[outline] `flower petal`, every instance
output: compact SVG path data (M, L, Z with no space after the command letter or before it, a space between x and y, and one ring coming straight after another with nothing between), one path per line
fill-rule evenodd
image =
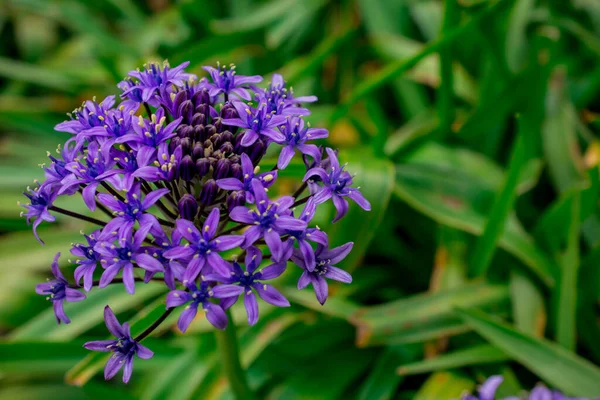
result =
M159 260L147 254L143 253L135 256L135 260L138 266L148 271L155 272L164 272L164 268Z
M326 277L330 279L345 283L351 283L352 279L351 275L347 272L339 268L332 266L327 266L327 272L323 275Z
M219 252L228 250L233 249L239 246L243 243L245 239L243 235L224 235L226 236L221 236L215 239L213 242L215 245L214 249Z
M334 265L338 263L344 259L351 251L353 246L353 242L349 242L345 244L332 249L326 250L322 252L319 256L319 258L324 259L329 259L330 264Z
M206 315L207 320L214 326L218 329L223 330L227 327L228 321L227 315L221 307L221 306L206 301L203 305Z
M205 239L209 239L213 238L215 234L219 224L219 219L220 211L218 207L214 207L211 211L204 224L202 229L202 233Z
M104 318L106 326L110 333L116 337L119 338L124 336L124 331L121 325L117 319L111 308L107 305L104 310Z
M282 307L289 307L290 303L278 290L271 286L266 284L255 283L253 286L257 291L258 295L266 302L275 306Z
M138 343L136 353L139 358L144 359L149 359L153 357L154 353L148 348Z
M237 222L248 224L254 224L255 220L253 216L253 211L243 206L236 206L230 213L230 218Z
M108 347L114 345L118 342L114 340L103 340L101 341L94 341L88 342L83 345L83 347L89 350L103 352L109 352L112 350Z
M258 305L255 294L249 289L244 295L244 304L247 312L248 320L248 325L255 325L258 320L259 314Z
M187 329L195 317L197 313L197 303L192 303L185 307L178 320L178 327L183 334Z
M166 303L166 307L169 308L177 307L187 303L192 299L191 295L187 292L182 290L173 290L167 294Z

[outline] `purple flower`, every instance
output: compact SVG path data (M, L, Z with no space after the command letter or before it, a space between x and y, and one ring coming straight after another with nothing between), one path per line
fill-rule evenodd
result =
M159 108L156 113L152 115L150 121L140 116L134 122L133 127L134 133L127 134L116 139L114 143L126 143L136 150L146 147L153 149L175 136L175 130L181 121L181 117L177 119L165 126L166 119L163 108Z
M224 283L216 286L212 289L214 297L221 298L223 308L227 309L237 302L239 295L244 294L244 303L247 313L249 325L254 325L258 320L259 312L255 292L265 301L270 304L280 307L290 307L289 301L276 289L270 285L262 283L262 281L273 279L280 276L286 270L286 261L272 264L258 271L257 269L262 261L262 254L258 248L252 246L247 249L247 254L245 258L245 272L235 260L233 264L233 271L227 276L210 275L205 278Z
M331 198L337 211L337 213L333 221L335 222L343 217L348 212L348 201L343 197L348 197L355 201L360 207L369 212L372 207L367 199L362 195L358 189L349 187L352 183L352 177L348 172L344 170L345 165L341 168L335 152L331 149L327 147L326 151L329 157L330 167L329 173L324 169L320 167L311 168L304 176L303 181L307 181L312 177L317 176L322 180L323 186L320 190L314 197L316 204L322 203Z
M165 142L158 146L158 161L154 161L154 165L140 166L140 168L131 175L134 177L139 178L149 182L155 182L161 180L170 181L174 180L177 174L179 165L182 158L182 147L180 146L176 147L173 152L169 152L169 144Z
M251 95L246 88L253 84L261 82L264 79L260 76L240 76L236 75L235 66L231 65L229 70L217 63L217 68L207 66L201 67L209 73L213 82L206 85L209 89L209 94L212 98L223 93L226 95L235 95L245 100L251 100Z
M268 112L265 102L261 104L256 109L241 102L232 102L238 113L238 118L225 119L221 122L226 125L240 127L244 129L244 135L240 143L242 147L247 147L253 144L262 136L270 139L276 142L281 141L285 139L284 135L275 128L285 121L285 117Z
M56 186L58 189L62 186L61 181L65 179L65 178L73 173L67 169L67 165L73 162L78 153L81 148L81 145L76 143L75 138L71 138L61 147L59 144L57 151L62 159L55 158L50 152L46 153L51 162L50 166L44 168L46 180L43 186ZM72 195L77 191L77 187L72 187L71 190L66 191L66 195Z
M305 126L303 119L298 117L289 118L282 126L278 127L285 137L285 139L276 143L284 146L282 149L278 159L278 169L285 169L295 154L296 149L303 154L311 156L315 160L320 158L321 151L315 144L306 144L306 140L314 140L328 137L328 130L320 128L310 128L310 125Z
M162 197L170 191L167 189L159 189L146 194L142 201L140 186L138 182L132 186L132 188L127 192L125 202L108 194L103 193L98 195L99 201L114 212L115 218L108 223L102 230L106 233L118 232L120 240L129 238L136 221L139 221L141 227L145 227L146 225L155 226L159 225L157 218L152 214L145 212L150 208Z
M478 395L467 394L462 397L461 400L492 400L496 399L496 392L498 388L503 381L503 377L499 375L495 375L488 378L478 389ZM587 400L583 398L568 397L555 390L551 390L542 385L538 385L532 390L526 398L529 400ZM525 397L510 396L503 399L506 400L514 400L525 399Z
M55 279L47 282L36 285L36 293L47 296L47 299L53 303L54 312L59 325L61 321L67 324L71 322L64 312L63 305L64 301L72 302L76 302L86 299L85 295L77 290L69 287L68 282L62 274L58 265L58 260L61 253L57 253L51 265L51 269Z
M243 153L241 156L241 163L243 176L242 176L241 180L236 178L228 178L218 179L216 182L219 188L226 190L246 191L246 198L250 203L254 203L254 198L252 186L252 182L255 180L259 180L266 189L274 183L277 178L277 171L270 171L257 175L258 169L254 167L252 162L247 154Z
M280 237L281 233L287 230L300 231L306 228L306 222L293 217L289 209L294 203L294 198L290 196L285 196L274 202L270 201L262 184L259 180L253 180L252 185L258 211L241 206L234 208L230 214L230 218L235 221L247 224L252 225L244 234L245 238L244 247L247 247L253 244L259 239L263 237L273 256L277 260L281 260L281 256L285 250Z
M94 247L101 236L101 232L99 229L88 235L83 234L87 242L87 246L83 244L75 244L71 249L71 254L82 258L76 260L77 267L74 272L75 281L79 284L82 279L84 283L83 287L85 291L90 291L93 285L93 274L98 264L101 260L101 254L94 250Z
M112 169L115 163L115 160L107 160L100 151L97 143L93 142L88 145L87 152L84 160L77 158L66 167L72 174L62 180L62 186L58 193L60 195L68 192L75 188L79 188L82 184L86 185L82 192L82 197L87 207L93 212L96 208L96 193L98 185L105 181L114 184L119 181L113 176L119 172Z
M105 98L100 104L96 103L95 99L91 101L86 101L81 108L74 110L72 114L69 114L71 120L60 123L55 126L55 130L62 132L67 132L77 135L77 141L80 143L89 138L97 135L106 136L107 134L104 128L105 122L104 122L108 112L115 103L115 96L112 95Z
M169 250L179 246L183 237L177 229L173 230L172 235L172 240L169 239L160 228L155 226L151 233L155 238L154 243L158 243L158 246L151 246L143 247L144 253L149 254L163 265L164 269L164 281L168 288L175 290L175 279L182 281L185 269L178 261L170 260L164 256L164 253ZM144 280L147 284L158 271L152 271L146 270Z
M184 276L184 284L194 281L205 266L207 264L219 273L226 274L230 272L230 265L217 252L229 250L239 246L244 241L244 237L240 235L227 235L214 238L219 224L219 208L213 208L202 227L202 233L197 229L192 222L184 219L178 219L176 222L176 228L179 232L189 243L184 246L179 246L167 251L162 255L169 259L183 259L191 257L191 260L187 266Z
M119 168L117 169L118 173L124 175L119 178L119 183L116 187L120 190L129 191L134 183L135 177L135 173L142 167L146 167L154 161L156 160L156 149L149 147L144 147L135 152L131 150L128 152L115 150L113 159L116 161Z
M282 75L273 73L272 80L267 88L265 88L263 93L260 93L259 100L266 102L269 112L274 112L279 115L306 115L311 114L309 110L305 108L296 107L297 104L305 102L317 102L317 96L304 96L295 98L292 89L288 90Z
M206 314L207 320L215 327L222 330L226 328L228 321L227 317L221 306L210 302L209 300L214 294L210 288L208 282L203 281L199 288L192 282L186 282L187 291L179 290L172 290L167 296L166 304L167 308L173 308L191 302L183 310L178 321L178 327L181 332L185 332L197 314L198 306L201 305Z
M149 359L155 354L146 347L140 344L131 336L129 323L125 323L121 325L108 305L104 310L104 315L105 323L110 333L116 337L116 340L110 340L94 341L85 343L84 347L89 350L103 352L114 352L104 368L104 378L108 380L115 376L118 371L124 366L123 382L127 383L130 379L132 372L134 354L143 359Z
M328 286L326 278L345 283L352 283L352 278L350 274L332 265L338 263L346 257L353 247L353 243L349 242L341 246L329 250L319 244L315 253L315 260L313 264L307 264L303 252L298 249L294 249L292 259L296 264L304 269L304 270L298 282L298 289L300 290L312 284L314 291L319 302L323 305L328 297Z
M37 232L38 227L42 221L51 222L55 222L55 217L50 214L49 210L52 206L58 195L57 191L51 186L43 186L32 189L28 187L26 192L22 193L31 201L27 204L18 204L24 207L28 211L19 213L21 217L25 216L26 218L27 224L30 224L31 219L34 218L33 227L33 233L37 240L43 245L44 243L40 238Z
M138 103L142 102L146 102L153 106L158 106L158 101L155 96L160 88L167 88L172 85L180 87L184 86L185 82L196 77L195 75L184 72L184 68L188 66L190 62L185 62L171 69L169 64L165 62L162 67L156 63L151 63L145 66L144 71L130 71L129 76L138 80L138 83L127 78L118 85L124 91L120 96Z
M106 287L122 269L123 272L123 282L128 293L135 294L134 267L133 262L135 262L139 267L148 271L159 272L164 272L163 265L156 259L148 254L140 251L141 245L152 227L151 225L145 225L137 231L133 237L125 240L119 240L119 247L110 242L99 242L93 248L103 257L101 261L105 269L101 277L99 285L100 288Z
M315 228L308 228L301 230L293 231L295 230L288 230L287 233L291 236L288 240L289 245L292 246L294 241L296 241L305 261L305 264L311 266L315 264L315 255L313 247L307 242L310 241L320 244L326 248L328 245L328 235L317 227ZM316 211L316 204L311 197L306 204L302 213L299 219L306 222L308 224L312 219Z

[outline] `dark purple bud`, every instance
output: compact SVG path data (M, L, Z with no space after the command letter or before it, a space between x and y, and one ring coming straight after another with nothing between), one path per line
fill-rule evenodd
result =
M183 121L187 123L190 123L192 119L194 111L194 106L190 100L186 100L179 106L178 111L178 116L183 117Z
M215 133L216 135L217 131L214 125L210 125L210 124L205 126L205 131L206 137L212 137Z
M180 139L180 145L182 149L183 154L191 154L192 150L192 142L190 138L189 137L185 137Z
M205 140L205 134L204 125L200 124L194 126L194 131L193 136L195 140L201 142Z
M211 165L210 161L206 158L201 158L197 160L196 165L196 170L198 174L201 178L208 174L210 170Z
M214 173L213 175L215 179L222 179L228 177L230 169L231 163L228 159L224 158L218 160L215 167Z
M182 159L179 168L180 178L186 181L191 181L195 175L196 169L195 165L191 156L186 154Z
M242 206L245 205L246 201L245 192L243 191L234 191L229 194L226 200L226 203L229 211L238 206Z
M225 142L219 147L219 151L220 151L224 154L232 153L233 151L233 145L229 142Z
M199 199L201 203L205 205L209 205L213 203L216 197L218 191L218 187L214 179L211 179L206 181L204 185L200 194L200 198Z
M221 135L217 133L217 134L214 135L210 137L210 140L213 144L215 148L219 148L223 141Z
M177 136L180 138L190 137L190 131L191 127L189 125L183 124L177 128Z
M182 90L177 93L173 102L173 110L179 110L182 103L187 100L188 94L188 90Z
M190 125L195 126L204 124L206 119L204 114L196 111L191 120Z
M221 134L222 140L225 142L233 142L234 140L234 135L229 131L227 130L222 133Z
M221 109L220 115L222 119L231 119L238 118L239 116L236 109L235 108L231 103L227 102L228 103L225 103Z
M194 160L197 160L203 157L204 157L204 149L201 143L196 143L194 146L192 154Z
M185 194L178 203L178 207L179 211L181 217L193 222L198 210L198 205L196 199L190 194Z
M207 89L202 89L194 94L193 99L194 104L209 104L210 102L210 96Z
M241 165L238 163L232 163L231 167L230 168L230 176L237 179L242 180L243 175L243 171Z
M246 148L246 152L253 163L255 165L257 165L264 155L266 150L266 147L261 139L257 139L257 140L253 145Z
M207 146L205 141L204 153L204 157L211 157L213 154L213 150L212 143L208 142L211 143L208 145Z
M173 137L169 143L169 151L172 155L175 150L180 144L180 138L176 136L177 137Z

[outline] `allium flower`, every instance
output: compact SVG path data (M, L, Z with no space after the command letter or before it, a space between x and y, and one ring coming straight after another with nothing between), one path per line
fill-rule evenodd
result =
M243 128L245 134L240 142L242 146L246 147L255 143L257 139L263 137L277 142L285 139L282 133L275 129L278 125L282 124L285 120L284 116L274 114L268 111L265 103L261 103L257 108L251 107L241 102L232 102L238 113L238 118L224 119L223 123L230 126L235 126Z
M317 246L314 263L309 264L302 251L294 248L292 259L297 265L301 266L304 270L298 282L298 290L303 289L311 283L319 303L324 304L328 296L328 286L326 278L345 283L352 283L352 278L350 274L332 265L338 263L346 257L353 247L353 243L349 242L341 246L329 250L325 247L321 245Z
M58 323L63 322L68 325L71 321L64 312L63 304L65 301L72 302L77 302L85 299L87 297L84 294L73 288L69 287L68 281L65 278L58 265L58 260L61 253L57 253L51 265L51 269L55 279L47 282L38 284L36 287L36 293L47 296L47 299L52 302L56 318Z
M84 347L89 350L103 352L113 352L104 369L104 376L107 381L116 375L120 369L124 367L123 382L127 383L130 380L133 368L133 359L135 355L142 359L150 359L154 354L150 349L140 344L136 340L131 337L129 324L127 322L121 325L108 305L104 310L104 317L106 326L110 333L116 337L116 340L111 340L93 341L85 343Z
M99 201L115 213L115 218L104 227L103 232L118 232L120 241L130 238L133 227L136 221L143 227L150 226L150 227L160 225L157 219L153 214L145 212L151 207L162 197L168 192L168 189L161 189L150 192L144 196L143 201L142 198L140 184L135 184L130 191L127 192L126 199L120 200L109 194L102 194L98 195Z
M304 120L298 117L292 117L287 120L285 124L278 127L285 137L285 139L277 142L279 144L284 146L282 149L278 159L278 168L285 169L295 154L296 149L303 154L311 156L315 160L320 158L321 151L315 144L306 144L306 141L311 140L322 139L328 137L328 132L326 129L305 127Z
M28 187L26 192L22 193L31 201L26 204L19 204L28 210L25 212L21 212L20 215L27 217L27 223L30 224L31 219L34 218L33 227L33 233L37 240L42 244L45 244L40 238L37 232L38 227L42 221L50 222L54 222L55 218L49 211L58 195L57 191L50 185L44 185L32 189Z
M256 199L256 203L257 211L240 206L233 209L230 214L231 219L238 222L255 225L247 230L244 234L245 239L244 246L247 247L253 244L263 236L266 243L275 259L280 260L284 248L281 239L281 232L288 230L300 231L306 228L306 222L295 218L291 214L290 208L294 202L294 198L290 196L284 196L274 202L270 201L264 188L259 180L254 180L252 184L254 195Z
M198 288L194 282L186 282L186 287L188 291L180 290L173 290L167 296L166 304L167 308L177 307L190 302L182 312L178 321L178 327L181 332L185 332L197 314L198 306L201 305L206 314L207 320L215 327L222 330L226 328L228 320L226 315L221 306L210 302L209 300L214 294L210 288L208 282L203 281Z
M348 201L343 197L348 197L355 201L359 206L368 212L371 208L370 204L357 188L347 187L352 184L352 177L348 172L344 170L345 164L342 168L335 153L332 149L328 148L326 150L329 157L330 167L329 173L321 167L316 167L311 169L305 174L304 181L308 180L312 177L317 176L322 180L323 186L319 192L315 195L315 202L319 204L324 202L331 198L337 211L336 216L332 222L335 222L345 216L348 210Z
M503 400L517 400L521 399L534 400L590 400L584 398L568 397L558 391L549 389L542 385L537 385L526 397L512 396L503 398ZM467 394L462 397L461 400L493 400L497 399L496 394L497 389L503 381L503 377L498 375L488 378L478 389L478 395Z
M351 188L352 177L340 167L335 150L327 149L327 158L313 141L327 137L326 129L313 128L300 117L311 113L300 104L316 101L315 96L295 97L281 75L275 74L267 87L257 88L263 77L236 75L234 68L205 67L213 81L199 80L184 70L188 62L173 68L150 63L141 70L133 71L118 86L122 91L120 99L110 95L102 102L88 101L55 129L74 134L44 168L46 180L24 194L29 198L23 213L38 239L37 228L42 221L53 222L57 213L95 225L82 243L73 244L71 249L76 267L73 279L86 290L100 290L108 285L123 283L129 293L134 294L135 284L165 285L169 290L166 300L167 310L135 338L131 337L127 322L121 326L107 305L104 319L117 340L86 343L88 349L114 353L104 371L108 380L124 365L124 382L130 379L134 354L148 359L153 353L139 344L161 324L176 307L184 306L178 324L181 331L185 331L201 307L209 321L218 329L224 329L228 323L226 311L243 295L249 323L254 325L259 318L257 296L274 306L287 307L290 302L274 287L274 280L284 272L290 259L303 270L298 288L312 284L322 305L328 296L326 278L351 283L349 274L334 266L350 252L352 243L328 250L328 235L312 223L317 207L331 197L338 211L337 220L346 213L348 196L367 210L370 206L357 189ZM35 289L53 302L58 322L68 322L62 307L64 301L77 301L85 298L75 285L70 286L59 270L56 260L51 266L56 279ZM287 167L297 150L301 153L306 167L305 183L299 184L294 196L285 195L285 185L275 188L281 171ZM88 209L85 214L54 206L57 197L81 195ZM260 165L267 152L279 159L276 167ZM262 253L272 262L261 270ZM302 213L295 217L295 207L304 205ZM101 275L99 281L94 281L94 274Z
M230 94L235 95L245 100L251 100L251 96L246 88L250 87L253 84L259 83L264 79L260 76L242 76L236 75L235 64L230 66L229 70L225 67L218 64L217 68L211 67L203 67L203 69L209 72L212 82L208 84L209 92L210 96L214 97L221 94L230 95Z
M254 203L254 197L252 185L253 180L257 180L261 182L264 188L268 188L274 183L277 178L277 171L270 171L260 174L256 173L258 172L247 154L242 154L241 157L242 175L241 179L235 178L225 178L217 180L216 183L219 188L227 190L242 191L246 193L246 198L250 203Z
M264 283L263 281L270 280L278 277L286 270L286 262L280 262L272 264L258 271L257 270L262 261L262 254L258 248L252 246L247 249L247 254L245 259L246 271L243 271L237 261L233 261L233 270L229 276L210 275L206 278L214 280L224 283L213 287L213 293L214 297L223 299L222 306L226 309L232 306L237 300L240 294L244 294L244 303L246 310L249 324L253 325L258 321L259 313L255 292L266 302L279 307L290 307L289 301L276 289L270 285Z
M102 288L108 286L119 272L123 271L123 282L128 293L134 294L135 290L134 273L134 261L138 267L145 270L155 272L164 272L164 267L158 260L140 250L142 243L153 226L147 225L138 230L133 237L119 240L119 244L115 245L111 242L102 242L98 243L94 246L94 250L98 252L102 257L101 261L105 269L100 280L99 287Z
M79 285L83 278L84 285L83 286L85 291L90 291L93 285L93 274L97 266L101 261L101 255L94 248L98 240L101 236L101 230L97 230L88 235L83 234L87 242L87 245L81 244L75 244L71 249L71 254L82 258L75 260L78 266L75 270L74 275L75 280Z
M158 106L158 100L155 96L160 88L166 88L172 85L180 87L188 80L195 78L195 75L184 72L184 70L189 64L189 62L185 62L171 69L169 65L166 61L162 67L156 63L151 63L145 66L143 71L138 70L129 72L130 77L137 79L137 82L127 78L118 85L124 91L120 96L139 103L146 102L153 106Z
M219 224L219 210L214 208L206 220L202 228L202 233L197 229L192 222L184 219L178 219L176 223L177 231L190 243L166 251L163 255L169 259L183 259L191 257L191 259L184 274L184 282L193 281L207 264L214 270L220 273L228 273L230 268L228 263L222 259L218 252L229 250L238 247L244 240L244 236L234 235L227 235L214 238Z

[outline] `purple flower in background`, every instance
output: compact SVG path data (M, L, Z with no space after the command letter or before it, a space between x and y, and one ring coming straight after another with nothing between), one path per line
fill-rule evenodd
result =
M280 234L286 230L291 230L298 231L306 228L306 222L292 217L289 208L294 204L294 198L290 196L285 196L274 202L269 201L265 190L260 181L254 180L252 183L253 190L256 202L257 211L242 206L236 207L231 211L230 218L235 221L247 224L252 225L244 234L245 238L244 247L247 247L253 244L259 239L263 237L273 256L277 260L281 260L281 256L284 251L284 247L281 240Z
M304 270L298 282L298 289L300 290L312 284L314 291L319 302L323 305L328 297L328 286L326 278L345 283L352 283L352 278L350 274L332 265L338 263L346 257L353 247L353 243L349 242L341 246L332 249L328 249L322 245L318 245L315 254L315 262L311 265L306 263L303 252L298 249L294 249L292 259L296 264L304 269Z
M61 253L57 253L51 265L51 269L55 279L47 282L38 284L36 287L36 293L47 296L47 299L51 301L53 305L54 311L58 324L62 322L68 324L71 322L64 312L63 304L65 301L72 302L76 302L86 299L85 295L74 288L70 288L68 282L60 270L58 262Z
M247 154L243 153L241 156L241 163L243 176L242 176L241 180L236 178L226 178L217 180L216 183L220 188L225 190L244 191L246 194L246 200L251 203L254 203L254 198L252 184L253 180L259 180L266 189L274 183L277 178L277 171L270 171L260 174L257 173L258 171L255 167Z
M306 127L302 118L296 117L289 118L279 129L286 139L276 142L283 146L280 153L277 164L279 169L285 169L295 154L296 149L303 154L311 156L315 160L320 158L321 151L315 144L306 144L306 140L314 140L328 137L328 130L320 128L310 128L309 124Z
M51 162L49 167L44 167L46 180L43 186L54 186L58 189L62 186L61 181L65 179L65 178L73 173L67 169L67 165L73 162L79 152L81 145L76 143L75 138L71 138L61 147L59 144L57 151L62 159L52 156L50 152L46 153ZM71 187L73 189L65 191L67 195L72 195L77 191L78 187Z
M370 203L360 192L357 188L347 187L352 184L352 176L340 166L338 159L333 149L327 148L326 151L329 157L330 169L329 173L324 169L320 167L316 167L308 170L303 179L305 182L314 176L318 176L322 181L324 186L321 189L314 197L316 204L322 203L331 198L337 211L337 213L333 221L335 222L342 218L348 211L348 201L343 197L348 197L355 201L360 207L367 211L371 209Z
M162 67L156 63L151 63L145 66L144 71L133 71L129 73L129 76L138 80L138 83L128 79L121 82L119 86L123 91L120 97L126 97L134 101L146 102L153 106L158 106L158 101L155 96L160 88L167 88L172 85L179 87L184 86L185 82L196 77L194 74L184 72L184 68L188 66L190 62L185 62L171 69L169 65L166 61Z
M210 74L212 81L213 82L206 85L209 89L209 95L213 97L217 96L223 93L226 95L234 95L246 100L251 100L251 95L246 88L253 84L260 83L263 79L260 75L252 76L242 76L236 75L235 67L232 63L229 70L217 63L217 68L206 66L202 68Z
M148 271L159 272L164 272L163 265L155 258L143 252L139 251L144 240L153 226L147 225L138 230L133 237L133 239L119 240L118 247L110 242L99 242L93 248L103 257L101 261L105 269L101 277L99 285L100 288L106 287L115 277L121 271L123 271L123 282L128 293L134 294L135 290L134 271L133 261L141 268Z
M194 281L205 266L207 264L216 271L223 274L229 273L230 265L217 252L229 250L239 246L244 241L244 237L240 235L227 235L214 238L219 224L219 209L214 207L206 220L202 228L202 233L197 229L192 222L184 219L179 219L176 221L177 231L190 243L166 251L163 255L169 259L183 259L191 257L191 259L184 274L184 283Z
M83 244L75 244L70 250L72 254L81 258L76 260L77 267L74 273L75 280L79 285L83 278L84 285L83 286L85 291L90 291L93 284L93 274L97 266L101 259L101 254L94 250L94 247L101 236L101 232L99 229L88 235L83 234L87 242L87 246Z
M32 189L28 187L26 192L22 193L31 201L27 204L19 204L27 210L26 212L21 212L20 215L26 217L27 224L30 224L31 219L34 218L33 227L33 233L37 240L42 244L45 244L40 238L37 232L38 227L42 221L51 222L55 222L55 217L51 215L49 211L58 195L57 191L51 186L42 185L42 186Z
M257 109L238 101L232 103L237 110L239 118L224 119L222 124L244 128L244 135L240 143L242 146L247 147L253 144L262 136L277 142L284 140L285 136L275 128L285 121L285 117L268 112L267 108L265 104L260 104Z
M567 397L558 391L549 389L542 385L538 385L531 391L527 397L513 396L503 398L503 400L517 400L521 399L536 400L586 400L586 398ZM496 392L498 388L503 381L503 377L499 375L495 375L488 378L478 389L478 395L467 394L462 397L461 400L492 400L496 399Z
M99 201L113 211L116 216L102 230L107 233L118 232L120 240L129 238L136 221L139 221L141 227L150 226L160 226L157 219L153 214L145 212L151 207L162 197L170 191L167 189L159 189L151 192L144 196L142 201L140 183L135 183L126 195L126 199L122 200L105 193L98 195Z
M82 185L85 185L82 191L82 197L87 207L93 211L96 209L96 193L98 185L105 181L115 184L117 181L114 176L119 172L112 169L115 164L115 160L106 160L103 154L99 151L99 147L97 143L93 142L88 145L87 152L84 160L76 158L66 168L73 173L62 180L62 186L58 193L60 195L72 191L73 188L78 188Z
M154 354L150 349L140 344L131 336L129 324L125 322L122 326L108 305L104 310L104 315L105 323L110 333L116 337L116 340L111 340L93 341L85 343L84 347L89 350L103 352L113 352L106 365L104 371L104 378L108 380L115 376L120 369L124 366L123 382L127 383L130 379L133 367L133 359L135 354L142 359L150 359Z
M213 292L210 288L208 282L202 281L199 288L192 282L186 282L187 291L179 290L172 290L167 296L166 304L167 308L173 308L184 304L189 303L182 312L178 321L178 327L181 332L185 332L197 314L198 306L201 305L206 314L207 320L215 327L222 330L226 328L228 320L226 315L221 306L210 302L209 299L213 296Z
M222 304L223 308L227 309L233 305L242 293L244 296L244 303L246 310L249 324L254 325L258 320L259 314L257 301L254 292L258 293L261 298L268 303L280 307L290 307L289 301L276 289L270 285L263 283L262 281L273 279L280 276L286 270L286 261L272 264L258 271L257 269L262 261L262 254L258 248L252 246L247 249L247 254L245 258L245 270L244 272L236 260L233 264L233 270L229 276L210 275L205 278L224 283L216 286L212 289L214 297L222 299Z

